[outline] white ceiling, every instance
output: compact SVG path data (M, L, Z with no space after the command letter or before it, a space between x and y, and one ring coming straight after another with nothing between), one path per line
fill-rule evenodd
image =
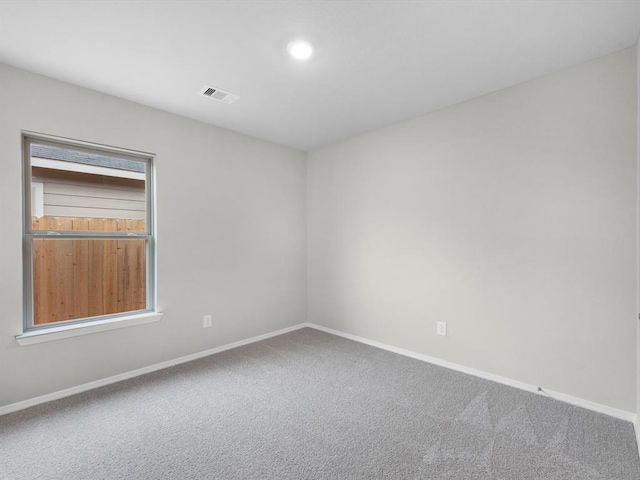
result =
M636 44L640 15L638 0L430 1L99 1L0 1L0 61L42 74L288 146L306 150L414 117ZM285 48L288 42L299 37L313 42L317 53L304 64L289 58ZM216 102L196 94L207 83L243 97L232 105Z

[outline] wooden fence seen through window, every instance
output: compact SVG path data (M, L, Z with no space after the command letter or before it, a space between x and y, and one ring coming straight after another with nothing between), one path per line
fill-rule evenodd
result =
M46 239L33 239L33 305L34 325L50 323L146 309L146 243L144 239L129 238L117 239ZM145 220L90 218L46 217L32 219L33 230L121 231L145 232Z

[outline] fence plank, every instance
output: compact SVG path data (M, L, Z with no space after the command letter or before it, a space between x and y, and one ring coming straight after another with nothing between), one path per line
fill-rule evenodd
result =
M104 285L104 241L100 240L90 241L89 248L89 281L88 300L89 316L95 316L104 314L104 297L103 293ZM103 219L89 219L88 224L89 230L100 231L104 230Z
M104 240L104 253L103 276L103 302L105 314L112 314L118 312L118 258L117 241L113 240ZM117 227L117 220L113 219L103 219L103 227L105 231L116 231Z
M89 290L90 286L89 277L89 246L90 240L77 240L73 242L73 297L74 303L73 318L84 318L89 316ZM72 229L85 231L89 229L89 221L85 218L74 218Z
M63 240L50 240L55 243L53 247L55 254L54 267L51 272L54 285L52 289L55 293L58 311L56 316L63 320L69 320L74 318L74 283L73 260L73 240Z

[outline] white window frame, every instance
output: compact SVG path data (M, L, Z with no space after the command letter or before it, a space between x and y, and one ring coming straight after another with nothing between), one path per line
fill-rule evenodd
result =
M20 345L25 345L117 328L159 321L162 315L157 310L156 288L157 284L156 273L155 183L155 154L112 147L31 132L22 131L23 165L23 332L15 337ZM51 232L32 229L32 203L34 187L37 182L32 182L31 147L32 143L76 150L90 153L121 158L145 163L146 232L61 231ZM143 238L146 243L146 309L135 311L69 320L34 326L33 319L34 299L32 245L34 239L54 238L59 239L123 239Z

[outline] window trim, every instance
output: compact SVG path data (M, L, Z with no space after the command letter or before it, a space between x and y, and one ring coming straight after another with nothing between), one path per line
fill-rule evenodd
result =
M156 243L155 199L155 154L130 150L28 131L21 131L23 179L22 211L23 219L22 239L23 243L23 332L15 337L19 344L37 343L34 339L38 337L51 337L40 341L45 341L104 330L151 322L159 320L161 315L157 312ZM145 218L146 232L132 232L66 231L52 232L32 230L31 186L32 182L30 145L33 143L73 149L101 155L110 154L125 159L145 162L145 189L146 207ZM144 239L146 244L146 305L147 309L63 321L40 325L33 325L34 297L32 240L46 238L57 238L87 239L96 238L115 239L130 238Z
M146 312L144 313L127 315L126 317L120 318L104 319L90 322L78 323L63 326L57 324L63 322L55 322L52 327L43 330L32 330L15 336L15 340L22 346L62 339L116 329L138 325L159 322L164 313L159 312Z

